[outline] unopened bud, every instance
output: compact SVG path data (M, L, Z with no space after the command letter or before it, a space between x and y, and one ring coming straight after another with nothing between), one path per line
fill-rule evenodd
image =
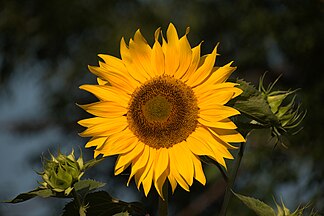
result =
M56 158L51 153L51 159L45 159L43 166L44 170L42 173L39 173L44 181L40 184L44 187L52 190L56 192L64 192L65 195L68 195L72 191L74 183L78 181L84 173L82 154L76 161L74 154L74 149L69 155L64 155L59 152Z

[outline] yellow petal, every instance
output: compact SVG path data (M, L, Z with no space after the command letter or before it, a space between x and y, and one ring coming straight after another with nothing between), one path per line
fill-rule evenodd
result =
M115 169L115 175L117 175L119 174L127 168L132 162L134 158L138 157L138 155L141 155L144 149L144 144L140 142L139 141L136 145L136 147L130 152L122 154L119 155L116 162Z
M148 194L152 185L153 170L151 169L150 168L149 172L146 177L142 182L143 187L146 198Z
M223 158L233 159L233 157L225 146L221 143L220 142L217 137L214 137L211 132L208 131L208 129L202 128L201 128L199 132L199 138L209 145L209 147L213 150L215 158L212 158L215 160L226 168L226 166L225 162Z
M143 183L139 181L139 180L143 173L145 169L145 166L141 168L134 174L135 185L136 184L138 190L140 190L140 185ZM131 179L128 179L127 185L128 187Z
M209 127L225 129L236 129L237 127L230 119L226 118L218 121L212 122L207 121L203 119L200 119L199 122L204 125Z
M111 80L109 76L112 74L115 74L115 76L119 76L121 79L129 81L129 85L133 88L135 88L140 84L134 80L130 75L127 70L122 60L118 58L108 55L99 54L98 56L104 60L106 62L103 62L99 61L100 68L91 66L89 66L90 71L100 77L107 81Z
M216 46L211 54L208 55L203 63L190 77L186 83L188 85L192 87L193 87L200 84L202 82L210 75L214 65L217 53L217 46Z
M111 118L120 117L126 114L127 114L127 109L119 104L115 102L111 101L99 101L101 102L97 102L85 105L78 105L89 113L100 117Z
M105 85L109 83L109 82L102 79L98 77L97 79L97 83L100 85Z
M217 83L213 83L209 81L209 79L202 83L204 84L199 85L194 88L196 93L204 93L202 92L211 90L215 89L230 88L240 85L237 83L229 82ZM214 66L212 73L214 73L215 68Z
M114 175L118 175L122 173L122 172L128 168L131 163L130 161L129 163L125 164L126 165L119 167L117 170L115 167L114 174Z
M98 99L106 101L114 101L127 108L130 97L130 96L116 88L111 86L93 85L83 85L79 87L79 88L87 91L95 95Z
M165 44L165 73L168 75L174 75L179 66L179 56L180 58L179 49L179 40L177 32L173 24L171 22L167 30L167 44Z
M154 167L156 151L156 149L150 147L149 150L149 157L147 162L145 166L138 170L135 175L135 181L137 185L138 190L140 186L140 184L143 184L144 192L147 194L152 184L153 177L154 171L153 172Z
M115 72L108 69L105 63L99 62L100 66L101 67L92 66L88 66L89 70L94 74L106 81L109 81L110 85L111 85L119 89L120 91L125 92L131 95L135 88L139 86L139 83L132 78L131 76L127 77L119 72Z
M236 115L240 114L240 112L234 108L227 106L215 103L211 103L211 101L208 105L208 103L203 103L199 104L200 111L199 109L199 111L201 115L220 116L225 116L223 119L227 117Z
M195 132L190 135L187 139L188 148L196 155L200 155L200 156L204 155L208 156L213 159L216 160L216 157L213 148L212 149L208 143L208 139L209 137L204 136L205 132L203 128L202 127L198 127Z
M167 30L167 36L168 44L172 46L176 46L178 44L179 40L179 39L176 28L175 27L172 23L170 23Z
M214 159L215 159L215 156L212 149L209 146L203 139L199 138L200 137L196 135L192 135L187 138L187 143L188 147L193 154L201 156L205 155L210 157Z
M206 106L210 106L212 104L224 105L225 104L230 100L233 98L234 94L232 91L217 91L217 90L213 92L215 93L208 94L210 95L205 95L205 97L197 97L198 103L200 107Z
M231 95L230 99L234 98L239 95L243 92L241 89L233 87L223 88L221 88L217 87L221 85L222 84L218 84L214 85L204 86L206 87L202 92L201 89L196 90L196 88L193 89L194 92L197 97L198 103L202 102L206 99L210 98L214 98L216 100L219 98L221 98L227 95ZM222 103L224 104L226 103L225 100L224 99ZM221 83L224 84L228 84L226 83Z
M125 42L124 38L121 39L120 48L121 56L124 63L127 69L127 70L132 77L140 83L144 83L145 81L149 79L149 77L143 70L139 70L138 67L138 63L134 62L133 57L130 52L130 51Z
M125 129L113 134L109 136L104 144L101 148L97 148L96 150L103 150L107 151L107 148L112 148L112 146L115 142L123 139L132 138L134 136L131 132L130 133L128 128L125 128Z
M237 149L239 148L230 144L224 140L220 138L220 136L212 129L214 128L208 127L208 131L213 135L214 139L216 139L218 143L224 146L228 149Z
M213 78L213 83L221 83L226 81L231 74L235 71L237 67L233 67L229 66L234 62L231 62L227 64L226 65L221 67L217 69L214 73L218 75L214 77L216 78L214 80Z
M233 62L232 60L231 62L225 65L226 66L218 67L214 67L212 71L212 75L203 83L200 85L204 86L221 83L225 82L228 78L236 69L236 67L231 67L231 65Z
M173 194L177 186L177 182L175 178L172 174L171 171L168 176L169 181L172 189L172 192Z
M95 146L98 146L99 147L103 145L107 138L108 137L92 137L85 146L87 148Z
M164 148L161 148L157 150L156 155L156 162L154 166L154 178L155 184L160 177L165 171L168 167L169 163L168 152L167 152L168 150Z
M105 156L109 156L126 153L131 151L135 148L138 141L139 140L135 137L130 137L128 138L121 138L112 143L106 145L101 149L100 150L103 154ZM108 139L109 141L109 138Z
M150 152L150 147L147 145L145 145L143 151L142 155L138 156L140 157L135 158L132 164L131 175L130 173L129 179L127 185L129 185L129 183L132 177L142 168L146 166L149 160Z
M175 179L180 186L187 191L189 191L189 186L187 182L180 174L180 170L178 170L178 166L180 166L176 160L178 159L176 159L178 156L179 152L174 152L174 151L173 147L169 149L170 165L170 173Z
M200 109L200 111L198 121L199 122L204 125L211 127L217 127L217 122L229 117L232 116L239 114L239 111L236 110L230 107L229 107L218 105L218 109L216 104L215 103L213 107L205 107Z
M78 124L82 125L80 126L88 127L93 126L99 124L107 124L109 123L109 119L100 117L94 117L92 118L85 119L78 121Z
M165 63L164 54L161 46L157 38L153 46L152 53L152 58L153 66L153 71L155 71L155 75L158 76L164 74Z
M94 150L94 158L96 158L101 154L100 151L98 151Z
M192 49L192 57L190 65L187 71L184 75L182 79L183 81L187 81L192 75L196 70L199 64L200 56L200 50L201 44L198 45Z
M178 79L182 78L187 71L191 63L192 57L192 52L191 47L187 39L186 35L185 35L180 39L179 44L179 54L180 52L179 61L179 67L174 75L174 77Z
M109 136L115 133L121 132L123 130L127 127L127 119L124 117L119 117L121 118L110 119L110 121L107 121L107 124L98 124L91 126L87 127L89 128L87 129L81 133L79 135L83 137L98 136Z
M129 50L133 61L132 62L137 68L138 70L142 71L143 75L148 78L151 77L152 72L151 61L152 51L150 47L147 43L145 39L142 35L139 30L137 30L134 36L134 41L130 40L129 46Z
M132 61L130 53L127 45L123 36L120 42L120 52L121 58L123 62L125 64L124 62L130 62ZM127 71L127 68L126 69Z
M121 59L115 57L110 55L101 54L97 55L104 60L105 64L103 64L103 68L104 67L110 71L117 73L120 75L124 76L127 78L131 78L128 73L126 68Z
M245 142L245 140L243 136L241 134L234 130L229 130L217 128L211 128L211 131L215 133L216 135L217 136L226 142Z
M147 165L144 167L145 169L142 175L139 180L140 181L141 181L146 177L149 172L149 171L154 169L154 165L156 157L156 149L150 147L149 150L150 151L149 158ZM153 180L153 176L154 172L152 172L151 183Z
M158 180L154 182L154 185L158 193L163 200L164 200L163 188L164 184L169 184L166 181L166 179L169 174L169 168L165 170L158 179Z
M239 85L240 84L229 82L220 83L214 84L207 84L205 83L209 81L208 80L201 85L196 86L193 90L197 95L204 94L207 92L209 92L211 90L223 90L223 89L227 90L228 88L232 88Z
M191 155L194 166L195 171L194 172L194 178L202 184L205 185L206 183L206 178L203 171L201 162L198 156L192 155Z
M183 143L179 143L173 146L173 148L175 147L174 151L178 152L178 157L176 161L179 162L175 165L177 165L179 172L184 179L185 179L189 186L191 186L193 182L194 170L194 168L193 163L191 159L190 154L192 154L186 145L185 146L186 142L181 142Z

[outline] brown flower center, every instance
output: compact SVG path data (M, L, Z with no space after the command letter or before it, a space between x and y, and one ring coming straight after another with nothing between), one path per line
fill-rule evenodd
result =
M192 89L181 81L170 76L162 75L148 81L134 91L130 100L127 114L127 118L130 130L137 136L139 140L148 145L155 148L159 148L163 147L167 148L183 141L196 129L198 116L198 109L197 100Z

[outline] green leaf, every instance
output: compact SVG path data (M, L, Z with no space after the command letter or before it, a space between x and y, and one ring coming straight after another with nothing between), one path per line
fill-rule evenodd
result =
M103 191L100 191L87 194L83 202L86 207L86 216L108 215L112 215L119 214L120 216L125 215L134 215L132 216L141 215L145 215L146 211L142 204L136 202L130 203L125 202L112 198L107 192ZM79 209L77 208L77 204L75 200L69 203L64 207L64 211L62 216L75 216L79 215Z
M39 190L31 192L31 193L36 195L37 196L44 198L51 197L51 196L55 196L55 194L52 190L48 189L42 189L40 190Z
M47 189L37 188L33 190L25 193L22 193L17 196L13 199L8 201L4 201L4 202L9 203L17 203L26 201L37 196L45 198L56 195L55 194L55 193L49 189Z
M105 183L97 181L90 179L86 179L88 180L81 180L75 183L74 186L75 190L78 191L85 189L87 189L89 191L94 190L101 187L105 186Z
M237 194L232 191L235 196L243 202L246 206L252 210L259 216L274 216L276 215L274 210L269 206L263 202L257 199L250 197L245 196L238 194Z

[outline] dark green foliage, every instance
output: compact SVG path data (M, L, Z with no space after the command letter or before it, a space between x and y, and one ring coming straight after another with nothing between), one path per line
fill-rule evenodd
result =
M87 194L82 204L85 206L87 216L96 216L100 215L105 216L111 216L115 214L123 212L127 212L131 215L136 216L142 216L146 214L146 211L142 204L135 202L129 203L118 200L111 197L107 192L103 191L96 192ZM76 207L77 205L75 200L65 205L62 216L79 216L79 209Z
M50 189L45 189L41 187L40 187L28 192L19 194L18 196L11 200L7 201L4 202L9 203L16 203L23 202L38 196L44 198L52 197L61 198L72 198L72 194L66 195L65 196L64 192L56 192ZM90 191L103 187L106 184L104 183L89 179L85 180L81 180L75 183L74 185L74 189L79 193L87 194Z

